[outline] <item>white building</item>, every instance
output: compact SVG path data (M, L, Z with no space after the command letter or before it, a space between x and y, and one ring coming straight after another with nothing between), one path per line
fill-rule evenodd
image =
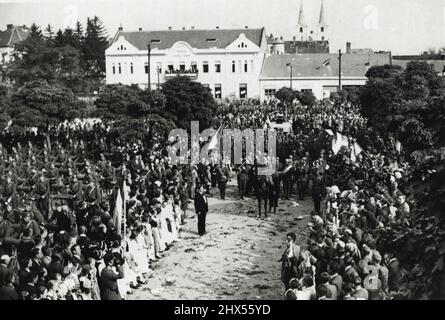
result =
M185 30L143 31L125 32L121 27L113 39L112 45L106 50L106 84L122 83L127 85L136 84L143 88L147 88L149 77L152 90L168 79L178 74L187 76L210 88L215 98L233 97L238 98L260 98L259 79L265 55L267 51L267 42L264 28L260 29L221 29L217 28L212 30ZM148 67L148 45L150 45L150 67Z
M276 55L272 54L267 56L265 59L259 80L260 86L260 99L263 100L273 96L281 87L291 87L291 70L292 72L292 88L301 91L307 90L312 91L317 99L329 98L331 92L337 92L339 85L339 54L284 54ZM341 81L343 89L365 85L367 80L366 73L371 66L383 65L391 63L390 53L372 53L368 54L343 54L341 68Z

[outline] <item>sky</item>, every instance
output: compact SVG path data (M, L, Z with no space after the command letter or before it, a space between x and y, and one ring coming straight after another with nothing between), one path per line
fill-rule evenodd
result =
M96 15L101 18L110 36L114 35L121 24L125 30L136 30L140 27L146 30L164 30L170 26L174 29L189 28L193 26L197 29L214 29L217 25L221 28L258 28L265 27L267 34L273 34L289 40L297 33L298 16L301 0L0 0L0 30L4 30L9 23L16 25L30 25L34 22L42 26L49 24L57 28L62 28L78 20L85 23L87 17ZM347 41L351 42L353 48L371 48L375 50L391 50L393 54L418 54L431 48L439 49L445 46L445 0L324 0L326 14L327 32L331 51L344 50ZM303 0L305 14L308 24L317 26L321 0Z

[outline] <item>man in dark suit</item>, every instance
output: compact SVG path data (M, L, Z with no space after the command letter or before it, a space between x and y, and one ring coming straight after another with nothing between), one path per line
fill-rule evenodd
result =
M195 209L198 219L198 234L201 236L205 234L206 233L205 228L206 219L206 215L208 211L208 204L207 199L205 195L205 190L203 186L201 185L195 195L194 203Z

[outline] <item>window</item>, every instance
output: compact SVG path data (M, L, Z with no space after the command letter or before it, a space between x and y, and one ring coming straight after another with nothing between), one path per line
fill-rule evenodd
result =
M118 66L118 72L120 75L122 71L121 67L121 63L119 63Z
M173 64L169 64L168 66L168 70L171 72L175 71L174 70L174 68Z
M321 27L321 32L324 32L324 27Z
M116 70L115 65L113 62L112 69L113 74L115 74Z
M148 74L148 63L145 63L144 70L145 68L145 74Z
M209 66L207 61L204 61L203 64L203 71L204 73L208 73L209 71Z
M235 73L235 68L236 70L235 66L235 62L233 59L232 64L232 72Z
M209 38L205 40L208 42L216 42L216 39L214 38Z
M197 63L198 62L191 62L191 70L195 72L198 72Z
M222 93L221 84L215 84L215 98L220 99L222 96L221 91Z
M248 71L248 65L247 60L245 60L244 65L244 72L247 73Z
M312 89L301 89L302 94L303 93L307 92L312 93Z
M131 61L130 66L130 73L133 74L133 64Z
M241 85L240 83L239 90L239 97L242 99L247 98L247 84L243 83Z
M300 33L303 33L304 29L303 31L303 27L300 27Z
M186 71L185 70L185 62L180 62L179 66L179 70L182 72Z
M221 71L221 63L220 61L216 61L215 64L215 71L216 73L220 73Z
M265 96L271 98L269 97L274 97L276 92L276 89L265 89Z
M158 73L162 73L162 65L159 61L157 64L157 69Z

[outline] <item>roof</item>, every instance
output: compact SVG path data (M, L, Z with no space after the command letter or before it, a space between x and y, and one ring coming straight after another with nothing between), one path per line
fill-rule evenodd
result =
M279 55L270 55L266 57L261 74L261 78L289 78L290 69L286 65L291 62L293 74L293 78L314 77L338 77L339 66L338 59L338 54L283 54ZM390 64L390 53L383 54L346 54L342 55L342 73L344 77L364 77L368 69L372 66Z
M259 29L224 29L202 30L175 30L153 31L136 31L132 32L118 31L113 42L114 42L118 39L120 35L124 35L125 39L140 50L146 50L148 43L151 43L151 49L156 48L162 50L172 47L175 42L182 41L187 42L191 47L199 49L220 48L225 48L240 36L243 32L247 38L260 47L263 37L264 28ZM152 40L160 40L160 42L152 42ZM215 40L213 41L206 41L209 39Z
M21 26L15 26L11 28L4 31L0 31L0 47L9 47L14 45L20 42L25 39L29 34L29 29L25 27Z
M438 73L443 73L445 66L445 60L418 60L420 59L407 60L393 59L393 64L396 65L400 66L403 68L405 68L408 63L412 61L427 62L425 63L432 64L437 72Z

